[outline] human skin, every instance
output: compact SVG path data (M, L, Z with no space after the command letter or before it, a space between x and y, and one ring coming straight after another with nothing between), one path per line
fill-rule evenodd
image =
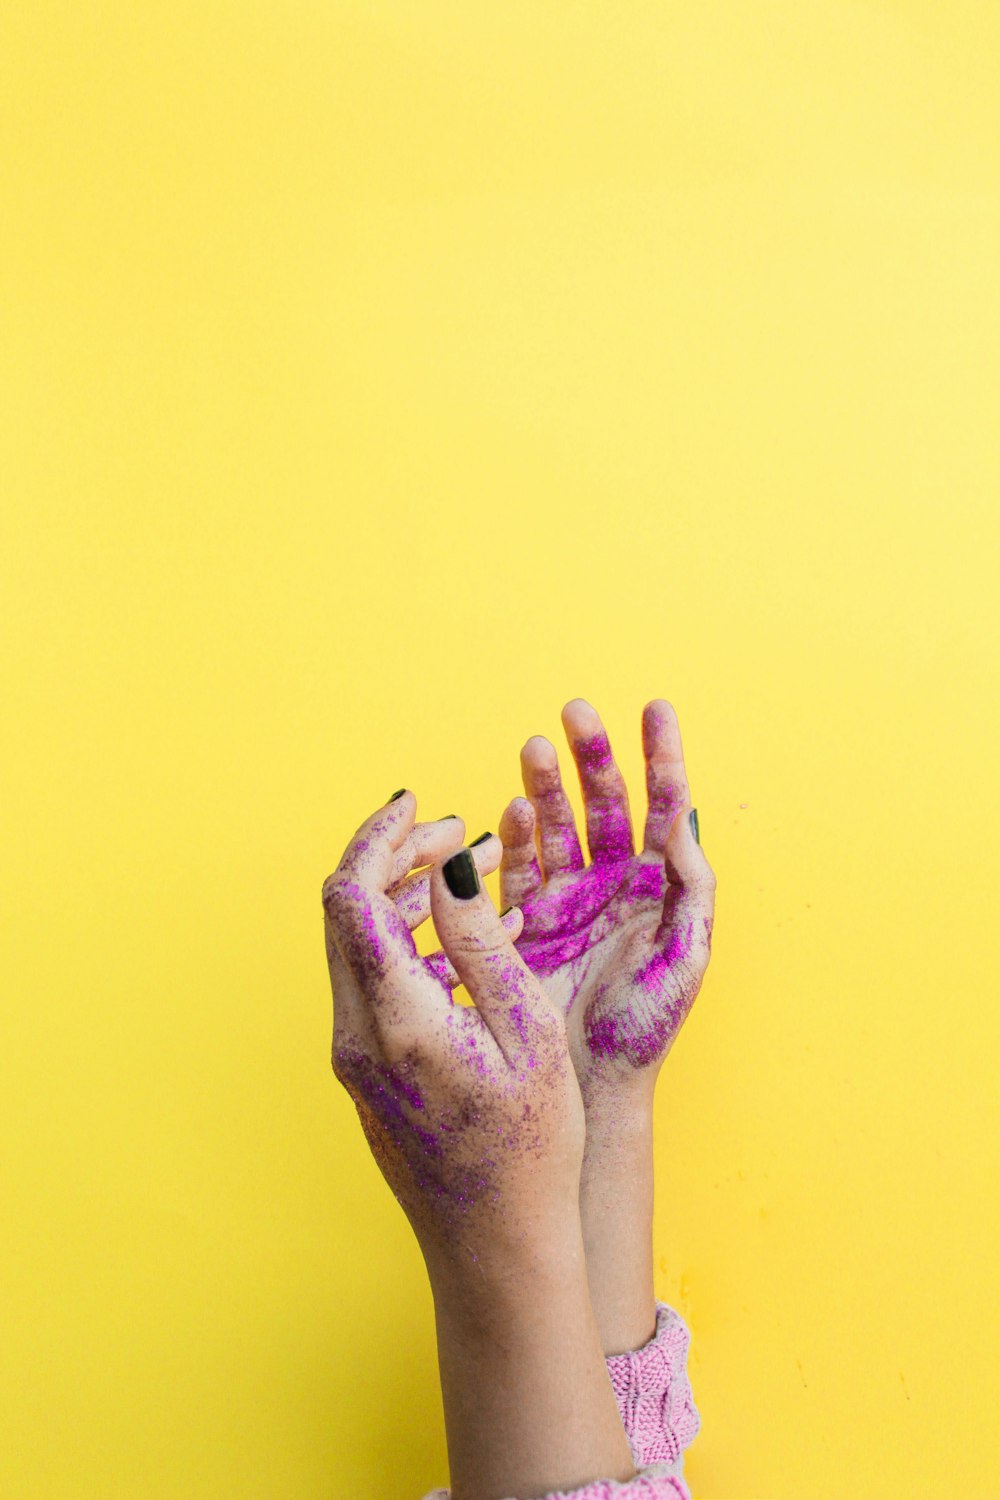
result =
M585 699L574 699L563 708L562 719L582 788L590 863L585 863L571 807L562 785L555 746L541 735L529 738L520 755L525 795L510 802L500 823L502 900L520 907L524 920L516 947L566 1018L569 1048L586 1110L586 1146L581 1178L581 1218L594 1311L606 1355L641 1347L655 1328L652 1239L653 1183L652 1110L658 1072L697 996L710 956L716 880L690 822L691 801L676 713L667 699L652 700L643 708L642 727L648 801L642 847L636 852L627 791L598 713Z
M530 1497L581 1485L596 1477L630 1478L635 1473L592 1312L579 1207L585 1116L562 1013L512 945L522 926L519 912L500 920L477 874L497 867L499 840L465 851L461 819L416 824L416 799L408 790L379 809L359 828L323 890L327 953L334 1001L333 1068L354 1101L374 1157L412 1225L426 1263L434 1301L453 1500L498 1500L513 1494ZM419 957L410 931L429 909L442 946L441 956ZM473 997L475 1007L455 1006L441 964L449 965ZM447 875L464 878L463 895L453 893Z

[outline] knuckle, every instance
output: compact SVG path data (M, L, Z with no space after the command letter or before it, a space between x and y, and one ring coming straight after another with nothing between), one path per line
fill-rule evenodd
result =
M324 881L322 892L322 901L325 912L334 926L341 928L349 927L353 917L355 906L353 887L338 871Z
M509 945L508 935L499 923L498 917L495 927L491 926L488 930L468 929L455 932L450 939L449 946L453 951L465 955L472 955L488 958L506 951Z
M340 1034L335 1029L331 1054L331 1063L334 1076L347 1087L358 1078L364 1066L367 1057L355 1038Z
M381 1052L384 1060L389 1066L396 1067L404 1063L415 1069L420 1069L427 1061L429 1055L426 1040L409 1028L393 1027L382 1037Z

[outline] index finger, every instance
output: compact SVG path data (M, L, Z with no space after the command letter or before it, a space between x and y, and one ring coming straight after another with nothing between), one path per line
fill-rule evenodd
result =
M408 790L397 795L364 822L352 838L336 870L325 880L321 894L328 930L349 968L365 991L374 998L391 968L401 961L408 965L417 955L411 934L385 890L393 870L395 855L407 837L414 822L416 799Z

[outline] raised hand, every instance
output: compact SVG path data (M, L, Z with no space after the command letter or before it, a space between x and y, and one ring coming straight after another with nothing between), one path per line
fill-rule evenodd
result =
M334 1000L333 1069L354 1100L373 1155L410 1220L427 1258L499 1254L508 1242L576 1207L583 1138L583 1115L579 1089L567 1054L564 1020L511 944L521 918L513 912L504 926L481 885L474 855L486 870L496 861L500 846L460 850L415 879L411 869L447 852L461 839L462 823L414 824L415 797L406 791L371 816L359 829L323 889L327 954ZM474 1008L454 1005L448 981L436 972L442 960L418 956L410 929L430 910L444 953L476 1002Z
M495 867L501 850L496 837L464 849L460 819L415 825L415 798L403 791L361 825L323 889L327 951L334 1002L333 1067L354 1101L374 1157L415 1230L431 1280L454 1500L499 1500L500 1496L569 1490L601 1475L627 1481L635 1469L608 1375L590 1296L579 1203L585 1115L560 1012L512 946L522 921L517 911L500 921L479 877ZM426 959L418 956L410 930L431 914L443 951ZM454 1005L450 987L461 980L475 1007Z
M524 925L516 947L566 1016L568 1043L586 1110L586 1146L580 1186L580 1210L592 1303L605 1355L636 1349L652 1336L655 1325L652 1237L653 1185L653 1096L659 1069L692 1006L709 960L714 912L715 878L696 836L676 714L665 699L646 704L642 722L648 801L642 850L635 850L626 788L598 714L579 698L564 707L563 722L582 785L590 863L585 862L553 745L541 736L528 741L520 755L526 796L513 799L501 819L503 901L521 907Z
M645 705L642 723L648 803L642 849L635 851L627 791L598 713L578 698L565 705L562 718L583 791L590 864L585 863L570 804L563 789L555 747L544 737L530 738L521 753L525 797L514 798L503 814L501 884L503 903L520 906L524 921L517 948L566 1016L570 1049L586 1102L602 1090L649 1089L696 996L709 960L714 909L715 876L695 836L678 722L672 706L662 698Z

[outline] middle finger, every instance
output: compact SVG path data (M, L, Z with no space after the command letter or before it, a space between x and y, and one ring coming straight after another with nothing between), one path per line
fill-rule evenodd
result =
M575 699L566 705L562 714L563 723L579 774L586 813L588 843L591 859L596 863L615 862L630 858L634 851L628 796L624 779L614 759L606 731L596 710L583 699Z

